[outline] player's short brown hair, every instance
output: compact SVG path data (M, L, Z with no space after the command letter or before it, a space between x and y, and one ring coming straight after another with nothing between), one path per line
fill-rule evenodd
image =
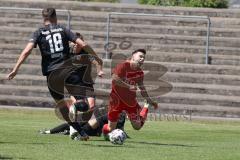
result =
M42 16L45 20L49 20L55 18L56 18L56 12L55 8L46 8L42 10Z
M140 52L144 54L145 56L146 54L146 50L144 49L136 49L138 50L134 50L132 53L132 55L138 52Z
M83 40L83 36L78 32L74 33L76 34L76 36L82 40Z

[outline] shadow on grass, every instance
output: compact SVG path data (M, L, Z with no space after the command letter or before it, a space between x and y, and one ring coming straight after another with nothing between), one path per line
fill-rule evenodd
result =
M0 153L0 160L7 160L18 159L22 160L20 159L27 159L29 158L19 157L15 158L7 156L2 156Z
M160 143L152 142L148 142L138 141L140 142L134 141L129 141L129 140L126 142L136 144L153 145L160 146L165 146L180 147L200 147L198 146L189 145L179 144L168 144Z
M163 146L167 146L182 147L200 147L198 146L191 145L177 144L168 144L153 142L136 141L132 141L131 139L133 138L128 138L127 141L127 143L134 144L139 144L150 145ZM106 140L100 139L93 139L95 140L90 140L93 141L106 142ZM120 146L121 148L121 145Z
M4 156L0 155L0 160L7 160L14 159L12 157Z
M0 144L16 144L16 142L0 142ZM1 156L1 155L0 154L0 156Z
M96 147L101 147L110 148L114 147L119 148L119 147L130 148L134 148L136 147L121 145L117 145L111 144L111 142L110 141L102 140L92 140L90 141L102 142L106 142L109 144L95 144L85 143L81 145Z
M100 144L102 145L96 144L80 144L86 146L99 147L104 147L108 148L117 147L123 147L123 145L108 145ZM110 143L110 142L109 141L109 143ZM124 145L124 147L125 147L125 146Z
M106 145L108 144L104 145L100 144L102 145L96 144L83 144L83 145L95 147L100 147L111 148L115 147L116 148L122 147L127 148L136 148L136 147L121 145L117 145L111 144L111 143L110 141L108 145Z

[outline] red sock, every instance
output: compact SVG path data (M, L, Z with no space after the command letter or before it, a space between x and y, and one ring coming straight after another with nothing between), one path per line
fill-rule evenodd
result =
M106 135L109 133L110 133L109 127L108 124L105 124L102 129L102 133Z
M143 107L140 113L141 121L141 126L143 126L145 122L146 118L147 120L148 108L144 107Z
M140 116L143 117L141 118L145 120L147 117L148 112L148 108L144 107L143 107L140 113Z

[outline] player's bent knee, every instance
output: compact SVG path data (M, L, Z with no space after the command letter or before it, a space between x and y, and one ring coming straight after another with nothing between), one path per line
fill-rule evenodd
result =
M138 130L140 130L142 127L141 123L135 122L131 122L133 129Z

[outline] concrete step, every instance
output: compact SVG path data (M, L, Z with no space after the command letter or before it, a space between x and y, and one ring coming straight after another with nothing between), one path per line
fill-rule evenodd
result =
M18 74L15 78L10 81L6 79L7 74L0 74L0 84L13 85L19 85L30 86L34 85L39 86L44 86L48 85L46 83L46 77L37 75L30 75Z
M207 31L206 27L195 26L195 24L192 24L192 26L183 26L179 23L181 22L171 24L172 23L170 21L165 18L166 19L161 19L161 24L152 25L144 24L139 25L133 24L126 24L117 22L113 23L111 23L111 32L137 33L160 34L165 34L184 35L205 36ZM38 19L15 18L3 17L0 21L0 25L2 26L15 27L31 27L36 28L42 25L41 21ZM71 29L72 29L76 30L81 29L81 31L87 30L85 31L101 31L99 32L106 31L107 22L98 22L92 21L94 22L82 21L73 21L72 19L71 24ZM216 37L240 37L240 30L237 28L215 28L211 27L210 34L211 36ZM66 20L59 20L58 23L67 25L67 24ZM163 24L164 20L167 21L166 23L166 24ZM170 23L169 25L167 22L168 22Z
M163 7L159 6L137 5L126 4L98 3L86 3L74 1L44 1L22 0L16 0L12 1L6 0L1 0L1 6L17 7L24 8L43 8L47 6L55 6L55 8L64 9L78 10L85 11L111 12L122 12L126 13L130 12L135 13L147 13L170 14L191 15L208 15L212 17L234 17L238 18L239 16L239 10L237 9L218 9L200 8L178 7Z
M200 105L209 105L220 106L239 107L240 101L239 96L234 96L218 95L214 95L195 93L181 93L171 92L167 94L160 97L159 100L160 103L170 103L181 104Z
M183 63L204 64L205 62L205 55L203 54L186 53L176 52L164 52L152 51L147 53L146 60L150 61L161 62L166 62ZM240 64L239 56L231 55L225 54L227 55L211 54L209 55L210 59L209 60L210 64L215 65L230 65L239 66ZM0 63L15 63L17 60L21 51L21 49L17 50L14 49L9 45L0 44L0 46L4 46L1 53ZM34 49L31 55L27 58L25 63L28 64L41 64L41 57L39 52L38 49ZM101 49L95 49L95 50L99 55L99 56L104 58L105 56L105 52ZM131 50L125 50L124 53L127 56L133 51ZM122 50L114 50L113 54L114 53L123 53ZM23 46L19 45L17 46L21 47Z
M162 73L170 72L173 73L191 73L210 74L215 75L213 74L220 75L239 75L240 73L240 67L236 66L220 65L214 65L196 64L176 63L166 62L148 61L148 59L146 59L143 66L142 69L148 71L154 71L158 72L159 75L162 75ZM112 68L111 63L112 65L112 60L104 60L104 69L111 68Z
M17 53L15 54L1 54L0 63L5 64L3 63L8 63L12 64L11 63L15 64L20 55L19 52L17 55ZM24 62L24 64L30 64L37 65L41 65L41 57L42 56L38 55L31 54Z
M159 62L145 61L145 63L143 66L143 70L144 70L151 73L147 73L148 77L149 76L156 74L161 76L167 72L176 73L185 73L199 74L226 75L240 75L240 67L234 66L215 65L195 64L190 64L174 63L176 64L164 62ZM42 75L41 69L41 65L39 64L23 64L20 69L18 74L40 75ZM0 73L9 73L15 65L15 63L1 63L0 66ZM104 67L103 69L107 75L110 75L112 66L112 61L110 60L104 60ZM95 67L93 67L93 70L95 70Z
M45 86L36 86L38 85L30 86L13 85L4 85L0 84L0 89L1 87L0 94L1 95L18 96L34 97L51 98L51 96L49 92L48 88L45 84Z
M165 62L184 63L203 64L205 63L205 59L204 55L200 54L200 55L188 53L177 53L159 52L155 54L154 53L148 54L147 54L146 58L147 60L151 60L157 62ZM7 54L1 54L0 61L0 63L16 63L17 60L19 56L19 52L14 52ZM33 53L26 59L24 63L27 64L36 64L40 65L41 63L41 56L39 55L34 55L34 53ZM105 53L97 50L95 51L103 58L105 57ZM216 55L216 58L212 58L212 64L216 64L216 59L218 58ZM236 64L240 61L236 59L231 59L233 60L229 62L237 62L233 64ZM219 59L223 61L221 64L224 64L225 60L223 59ZM227 58L230 56L225 56L223 58ZM129 53L132 51L126 51ZM229 63L230 65L233 63ZM128 54L125 55L128 56Z
M239 85L240 83L240 79L238 75L225 75L206 73L195 73L179 72L167 72L167 74L165 69L161 72L157 71L153 72L155 71L148 72L145 76L145 78L146 82L155 79L164 80L168 82L173 82L178 83L182 82L183 83L198 83L209 84L230 85ZM44 84L45 86L45 77L40 76L41 74L40 70L38 71L39 75L33 74L35 75L23 74L24 73L28 72L28 71L24 71L22 74L20 70L19 73L14 79L10 81L4 80L4 79L9 72L6 72L9 70L5 70L0 75L2 84L9 84L30 85L40 85ZM106 74L105 76L106 78L110 78L110 70L105 69ZM32 72L30 68L29 72ZM33 71L37 73L37 70ZM38 65L36 68L39 67ZM163 76L161 75L164 74Z
M226 75L240 75L240 67L235 66L221 65L214 65L196 64L190 64L174 63L160 62L157 64L160 64L168 69L168 72L186 73L196 73L209 74ZM154 62L156 63L158 62Z
M211 17L211 27L216 28L228 28L237 29L240 23L240 19L239 18L235 18L230 16L231 17Z
M180 103L178 102L186 102L187 100L186 96L190 96L189 95L185 94L180 97L176 97L175 101L171 96L165 97L161 97L160 102L160 113L177 113L181 112L184 113L191 112L191 115L198 115L205 116L207 115L225 117L239 117L239 110L240 108L236 105L240 103L237 101L230 103L235 105L230 106L226 106L233 97L224 97L221 102L217 101L219 103L215 104L211 104L219 98L214 99L210 96L209 98L203 98L200 100L194 96L198 96L200 95L191 94L192 103L199 101L202 102L198 104ZM29 106L44 107L53 108L54 104L53 100L49 97L50 98L37 97L15 96L10 96L0 95L0 104L3 105L25 106ZM98 100L97 105L99 105L99 101ZM104 102L105 105L108 102ZM219 105L216 104L221 104L223 104L218 106ZM151 108L150 111L151 113Z
M186 39L191 40L191 44L193 40L198 41L199 41L200 44L203 44L205 40L204 37L199 38L197 37L176 37L174 40L172 36L164 35L157 35L156 37L156 34L148 35L150 34L141 34L141 35L137 33L135 34L115 33L111 33L110 38L111 41L117 41L126 39L126 38L130 41L131 41L135 39L135 42L144 43L142 42L149 43L166 43L167 39L169 41L173 41L173 43L178 39L186 42L183 43L188 43ZM11 28L6 26L2 26L0 31L4 33L3 34L2 36L18 36L18 34L23 34L20 36L28 37L34 30L34 28ZM92 37L94 39L92 40L103 41L105 40L106 33L104 32L92 32L87 31L81 33L85 36L84 37L88 38ZM144 35L145 39L143 41L142 38Z
M168 44L183 45L196 45L205 47L206 40L206 36L186 36L162 34L157 34L159 35L153 34L131 33L111 33L110 36L110 41L121 41L126 40L137 43L154 44L163 44L170 45ZM29 37L33 31L35 29L31 28L11 28L6 26L2 26L0 30L1 33L3 31L2 36L20 36ZM239 39L238 38L218 37L211 37L210 44L208 45L212 46L216 46L233 47L237 48L239 45L238 41ZM87 31L83 31L82 33L86 39L91 39L97 41L101 41L105 42L106 36L106 32Z
M153 111L150 109L148 117L150 119L158 118L162 120L164 119L169 120L175 120L177 121L182 119L183 120L189 120L195 116L207 116L214 117L233 118L239 118L239 109L234 107L221 107L219 106L201 105L176 104L172 103L160 103L161 107L158 111ZM34 106L20 106L20 104L17 105L19 106L13 105L0 105L0 108L14 108L19 107L23 108L30 107L33 109L32 107L34 107L34 109L39 109ZM37 106L40 109L51 109L54 107L54 103L50 103L48 106L44 107L44 105ZM155 117L151 114L159 114L157 115L161 117ZM46 107L50 107L51 108L46 108ZM20 99L20 97L17 98Z
M199 27L202 26L206 26L207 23L206 20L187 19L185 18L177 18L171 17L173 18L165 17L144 16L131 16L113 15L115 16L111 16L111 23L117 23L134 24L139 23L137 24L160 25L167 25L167 24L175 26L195 26ZM85 11L78 10L80 11L71 11L71 23L72 21L79 22L100 22L105 23L107 22L108 12ZM13 11L5 10L0 10L1 16L1 17L6 18L14 18L25 19L34 18L34 19L39 21L40 22L42 18L40 12L38 11L21 11L17 10ZM63 23L66 23L67 17L66 18L66 13L57 12L60 21L61 20L65 22Z
M46 77L42 76L40 75L42 74L25 74L20 72L22 71L19 71L17 76L13 79L9 81L9 80L6 79L7 74L11 72L10 71L5 73L0 73L0 84L9 85L14 85L33 86L45 86L46 84ZM160 72L153 71L151 72L146 74L145 79L145 81L144 81L147 88L155 88L160 85L168 86L169 86L171 90L171 85L167 84L165 85L165 82L159 81L158 80L159 77L161 77L161 74ZM95 76L97 77L93 77L93 81L94 81L97 88L105 88L103 89L111 88L111 77L110 70L108 69L104 69L105 72L104 79L98 78L96 74ZM162 73L163 75L165 72Z
M179 18L159 17L155 17L149 16L145 17L133 16L112 16L111 22L115 23L119 23L134 24L139 23L143 25L153 25L155 24L163 26L165 25L178 26L191 26L193 27L206 26L206 21L201 21L194 19ZM109 12L99 12L94 10L90 11L82 11L84 10L75 11L71 10L72 21L71 22L77 21L82 22L99 22L106 23L107 19L107 16ZM234 18L232 14L231 16L227 17L221 17L211 16L211 26L215 28L227 28L238 29L239 27L240 21L238 18ZM1 16L1 17L26 19L30 19L32 18L40 20L42 19L41 14L39 11L32 11L4 10L0 10ZM67 17L66 13L58 12L58 19L63 20L65 24L66 23ZM174 10L174 7L170 9ZM197 10L197 7L193 9ZM226 10L227 12L232 10ZM190 8L185 8L188 9Z
M20 74L35 75L42 75L42 73L41 66L39 65L27 64L23 64L20 69L18 73ZM2 63L1 65L0 63L0 73L6 73L4 74L10 73L10 72L15 65L15 64L6 63Z
M239 75L239 67L231 66L206 65L186 64L176 63L174 64L161 62L161 63L152 62L146 61L144 66L144 70L150 70L151 74L148 73L145 77L146 81L148 79L150 80L155 77L154 75L160 76L168 71L169 77L167 75L167 80L171 80L172 82L179 81L183 80L183 82L191 82L189 83L195 82L196 77L199 75L203 76L202 77L203 82L206 83L206 79L205 81L204 78L211 79L212 84L213 83L220 83L220 84L224 83L225 77L228 82L230 77L230 82L232 81L236 81L236 82L233 83L237 83L238 80L234 80L234 76ZM18 74L21 75L29 74L30 75L41 75L41 72L40 65L24 64L21 68ZM3 63L1 65L0 63L1 73L8 74L14 65L15 64ZM111 61L107 60L107 62L105 59L104 64L104 70L106 74L106 78L110 73ZM217 80L215 76L219 76L219 80ZM231 79L231 75L233 75L233 79ZM163 77L166 78L166 76ZM229 84L229 82L226 83Z
M160 34L181 35L202 36L207 36L207 29L204 25L204 27L192 25L186 26L182 26L177 23L179 25L176 25L176 22L172 24L168 24L166 21L166 24L154 24L156 25L148 24L144 24L144 23L140 25L132 24L126 24L118 22L114 22L116 23L111 23L111 32L134 33L156 34ZM72 21L71 26L71 28L77 30L80 28L81 30L92 31L106 31L107 29L107 23L105 22L88 22L82 21L84 22L78 22ZM237 28L215 28L211 27L210 32L210 36L213 37L240 37L240 30Z
M54 108L56 105L52 97L42 98L44 97L34 97L28 96L30 97L22 96L14 96L0 95L0 105L18 106L28 107L32 106L31 107L51 108ZM102 103L104 102L101 100L97 100L96 102L96 106L99 107L102 105L106 106L106 103Z
M146 81L145 84L146 88L151 90L149 90L152 96L155 95L159 95L157 96L163 95L170 91L175 93L195 93L212 95L235 96L240 96L240 89L238 86L224 85L211 84L191 83L169 83L173 86L171 91L171 85L168 89L162 87L167 87L169 86L165 85L161 82L156 82ZM24 86L19 85L5 84L0 84L0 94L5 95L15 95L30 96L49 97L50 95L47 86L43 86L33 85L29 86L23 85ZM97 94L97 96L103 97L103 96L107 97L110 92L111 84L111 79L107 79L101 80L97 79L95 84L94 87ZM162 88L161 91L156 91L156 92L152 90L152 86L158 86ZM101 92L102 90L103 88L106 92ZM103 94L106 93L105 95Z
M200 54L204 55L205 53L205 46L189 45L166 44L157 44L135 43L127 50L122 50L118 49L118 44L122 43L121 42L120 39L116 44L117 50L113 50L112 52L117 54L118 53L128 53L129 51L129 56L132 51L133 50L139 48L145 48L148 52L149 53L156 55L162 52L168 52L172 53L177 52L174 54L183 53ZM229 55L229 58L227 56L227 59L231 58L233 56L238 56L239 54L240 49L235 47L225 47L212 46L209 50L209 56L211 56L215 54L218 55ZM1 44L0 42L0 54L15 54L19 54L26 44L19 44L15 45L7 44ZM87 41L96 51L101 52L98 54L102 54L106 52L104 50L105 42L106 41L99 41L93 40L91 41ZM36 49L32 51L32 54L40 54L38 50ZM230 64L231 64L231 60L230 62L226 62ZM235 64L236 62L232 63ZM236 57L232 58L235 59L235 58Z
M157 51L161 50L161 52L183 52L188 53L190 52L195 53L200 53L204 54L205 50L205 48L204 46L186 45L166 44L167 45L161 44L157 44L159 45L153 44L135 43L132 47L132 49L135 49L140 47L142 48L143 47L150 51ZM214 47L210 47L210 55L215 54L222 54L235 55L239 55L239 48L233 47L222 47L212 46ZM0 45L3 52L1 53L5 53L9 54L13 49L15 53L18 48L22 49L25 45L26 44L21 44L18 46L16 46L3 44L1 45ZM102 47L102 52L104 52L103 48L104 48L105 41L101 41L100 43L100 39L104 39L104 37L100 38L95 37L94 39L96 39L99 41L94 40L89 42L93 47L93 48L97 48L101 49ZM231 64L231 61L230 61L225 62ZM234 64L238 63L236 61L232 63ZM90 32L89 35L92 35ZM221 61L218 62L221 63Z
M183 93L196 93L203 94L214 95L231 96L240 96L239 90L240 92L240 87L236 86L224 85L211 84L189 83L171 83L173 86L173 88L171 92Z
M0 104L2 105L6 105L23 106L28 106L49 108L53 108L55 105L55 103L53 99L49 97L48 98L40 97L34 97L18 96L1 95L0 96Z
M160 52L158 53L152 52L149 54L147 54L146 59L149 60L160 62L165 62L180 63L199 64L205 64L205 59L206 61L205 54L184 53L178 52ZM209 64L214 65L227 65L231 66L231 65L235 66L239 66L240 65L239 60L240 57L236 55L227 55L211 54L207 57L209 57Z
M175 83L193 83L198 84L196 83L207 84L212 84L223 85L238 86L240 83L240 79L238 75L234 76L235 75L225 75L209 74L191 73L185 73L167 72L165 75L159 78L160 80L164 80L168 82Z
M166 118L171 120L188 119L188 121L191 117L192 116L205 116L216 117L235 118L239 118L240 116L240 108L238 107L219 106L213 105L194 105L184 104L164 103L160 103L160 109L155 113L160 113L161 115L162 116L158 118ZM166 115L164 114L168 114L168 116ZM171 119L174 118L176 119ZM170 113L170 117L169 115Z
M17 96L36 97L51 98L51 95L47 86L43 86L31 85L33 86L16 85L0 84L0 89L1 87L0 94L1 95ZM97 98L101 98L104 97L104 99L108 99L111 90L108 88L111 88L111 82L109 83L104 82L106 83L98 83L94 85L95 93ZM66 89L64 93L66 95L68 95L68 93Z

